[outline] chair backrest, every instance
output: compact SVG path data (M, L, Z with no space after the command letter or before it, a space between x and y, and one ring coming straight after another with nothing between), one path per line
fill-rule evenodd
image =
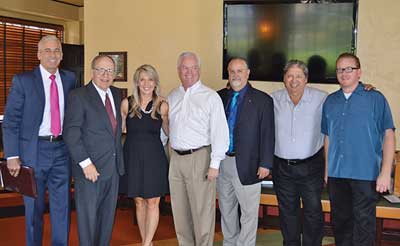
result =
M395 162L394 169L395 167L394 174L394 185L393 194L399 197L400 197L400 151L396 151L395 156Z

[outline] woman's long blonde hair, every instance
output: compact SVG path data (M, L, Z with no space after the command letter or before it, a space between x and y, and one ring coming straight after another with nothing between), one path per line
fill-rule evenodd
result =
M153 103L153 109L151 113L151 118L158 119L156 113L160 113L160 108L162 101L159 96L160 87L159 76L156 70L152 65L144 64L137 68L134 74L133 79L133 90L132 94L129 99L129 104L131 107L129 110L129 117L134 118L132 117L136 116L140 119L142 117L141 110L141 99L140 92L138 86L139 81L141 73L146 73L149 77L155 81L155 86L152 97Z

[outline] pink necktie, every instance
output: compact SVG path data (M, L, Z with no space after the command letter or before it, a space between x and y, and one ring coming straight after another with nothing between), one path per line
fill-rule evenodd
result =
M61 130L60 110L59 107L59 98L57 86L55 78L57 77L53 74L49 77L51 81L50 88L50 102L51 122L51 133L56 137L60 134Z
M105 103L105 107L109 118L113 129L114 134L116 134L117 124L116 118L115 118L112 107L111 102L109 98L108 93L106 93Z

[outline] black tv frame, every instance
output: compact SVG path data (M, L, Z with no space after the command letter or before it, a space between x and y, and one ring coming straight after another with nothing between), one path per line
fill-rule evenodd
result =
M224 0L223 3L223 36L222 65L222 79L228 79L227 66L231 58L227 57L226 42L227 31L226 30L226 11L227 5L260 4L294 4L298 3L309 4L325 4L325 2L336 3L353 3L353 21L354 25L352 29L352 34L351 49L349 52L356 54L357 46L358 20L358 8L359 0ZM325 80L316 82L310 80L309 83L324 84L334 84L338 83L336 77L334 78L325 78ZM261 80L256 81L275 82L282 82L283 78L279 81Z

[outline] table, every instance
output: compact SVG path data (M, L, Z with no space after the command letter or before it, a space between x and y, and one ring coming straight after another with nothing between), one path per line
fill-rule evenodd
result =
M400 220L400 204L393 204L389 202L382 197L381 197L377 204L376 210L377 224L376 222L377 230L377 234L376 238L377 242L377 246L381 244L383 229L383 219L395 219ZM278 205L277 198L273 189L267 187L263 187L260 200L260 205L269 206L273 206L277 207ZM322 194L322 199L321 201L324 214L330 212L330 203L327 191L325 189ZM265 219L266 213L266 209L263 209L263 216Z

